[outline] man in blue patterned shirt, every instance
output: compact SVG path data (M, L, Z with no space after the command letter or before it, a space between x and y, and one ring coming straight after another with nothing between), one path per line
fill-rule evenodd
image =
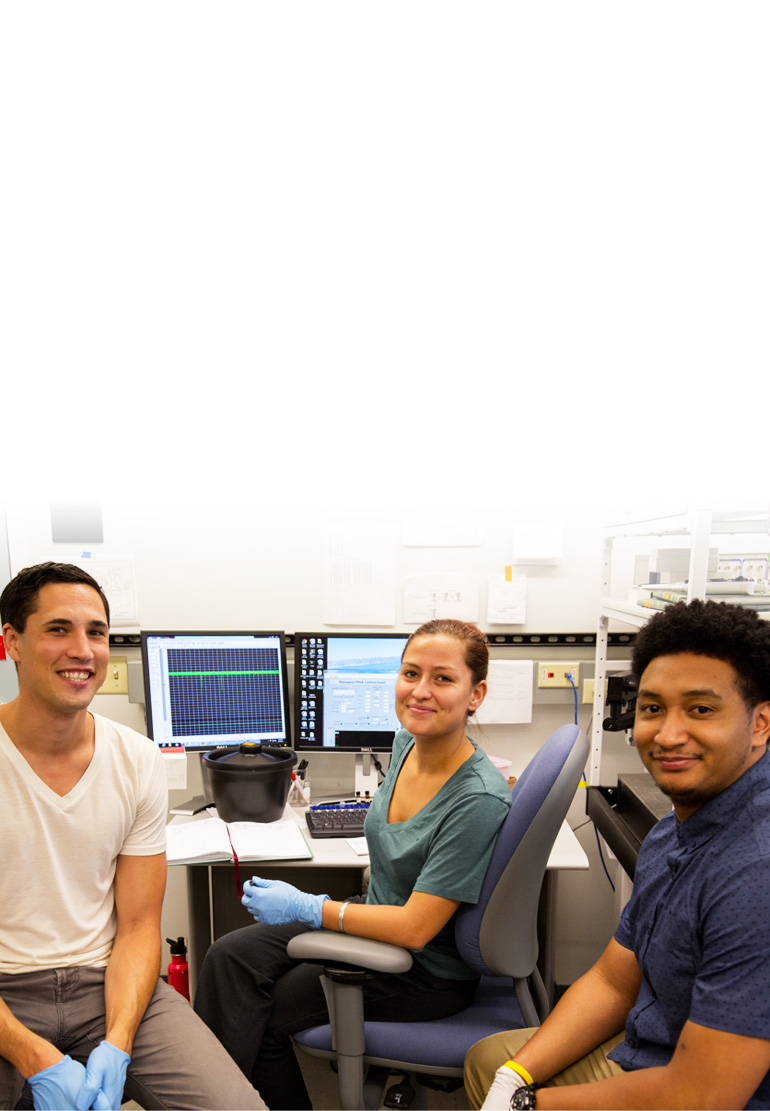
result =
M673 804L673 811L652 829L643 843L637 863L633 893L613 939L592 969L571 987L539 1031L511 1031L483 1039L467 1054L466 1086L472 1106L494 1111L510 1108L770 1108L770 755L770 624L753 611L722 603L694 601L661 611L638 633L632 665L639 684L633 739L645 766Z

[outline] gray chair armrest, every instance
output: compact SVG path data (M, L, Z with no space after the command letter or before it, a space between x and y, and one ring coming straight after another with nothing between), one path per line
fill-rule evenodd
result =
M302 933L290 939L287 948L288 955L296 960L341 962L385 973L401 973L409 970L413 962L411 954L408 950L387 943L321 929Z

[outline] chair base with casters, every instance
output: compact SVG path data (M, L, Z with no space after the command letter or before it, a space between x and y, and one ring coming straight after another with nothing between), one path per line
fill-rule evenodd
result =
M364 1021L363 986L367 971L402 973L412 966L412 954L396 946L324 930L303 933L289 940L288 953L293 959L323 964L322 984L329 1009L330 1023L304 1030L294 1035L294 1042L309 1054L337 1059L340 1107L357 1111L378 1107L391 1070L426 1079L416 1087L423 1108L432 1077L462 1081L466 1051L482 1037L505 1030L539 1025L549 1013L548 998L537 968L537 912L548 856L577 789L588 754L588 740L576 725L559 728L543 745L514 785L510 812L501 826L477 904L461 906L455 920L455 935L462 960L482 978L469 1006L445 1019L411 1022Z

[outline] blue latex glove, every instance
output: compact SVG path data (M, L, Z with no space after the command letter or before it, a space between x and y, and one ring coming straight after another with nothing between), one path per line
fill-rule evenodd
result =
M76 1098L85 1078L85 1067L67 1055L61 1061L29 1077L28 1082L32 1090L33 1101L36 1111L73 1111L76 1107Z
M100 1111L118 1111L122 1101L127 1067L130 1060L130 1056L104 1039L90 1054L85 1068L85 1080L77 1096L75 1106L78 1111L87 1111L92 1107Z
M241 902L255 918L257 922L274 925L299 921L304 922L315 928L320 928L322 924L322 904L330 896L310 894L299 890L284 881L264 879L254 876L251 881L244 882L244 892Z

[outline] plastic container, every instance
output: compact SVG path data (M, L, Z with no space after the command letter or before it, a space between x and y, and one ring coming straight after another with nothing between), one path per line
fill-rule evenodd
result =
M171 961L168 967L168 984L189 1001L190 997L189 990L189 968L187 958L187 952L184 937L180 937L175 940L167 938L171 953Z
M298 759L294 750L274 745L264 745L254 742L244 742L240 746L217 749L204 754L202 762L206 770L218 816L227 822L239 821L270 822L278 820L283 816L292 782L292 771Z
M292 771L292 782L289 797L289 801L290 805L298 808L310 806L310 787L309 778L306 773L302 776Z

